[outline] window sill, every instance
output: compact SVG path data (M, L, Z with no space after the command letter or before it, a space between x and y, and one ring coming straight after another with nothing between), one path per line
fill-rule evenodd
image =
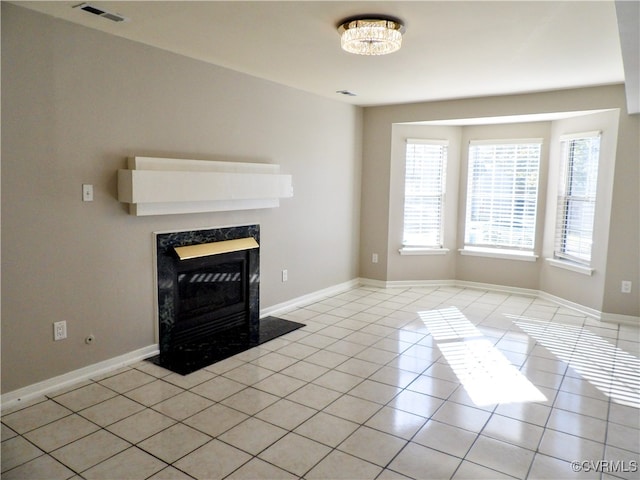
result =
M418 247L403 247L399 249L400 255L444 255L448 253L450 249L444 248L440 248Z
M494 249L474 247L466 247L459 250L460 254L470 256L476 256L493 258L513 260L535 262L539 257L532 252L524 252L516 250L510 250Z
M546 261L550 266L567 270L584 275L589 276L593 274L594 270L592 268L574 263L553 258L547 258Z

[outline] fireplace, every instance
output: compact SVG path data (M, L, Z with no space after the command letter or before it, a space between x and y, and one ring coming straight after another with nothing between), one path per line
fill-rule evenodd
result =
M259 319L260 253L260 232L259 225L242 226L156 234L158 294L158 329L160 354L150 360L177 373L186 374L296 329L304 325L272 317Z

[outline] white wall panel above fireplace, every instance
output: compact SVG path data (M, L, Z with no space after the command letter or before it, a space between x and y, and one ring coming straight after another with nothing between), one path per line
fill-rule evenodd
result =
M129 214L140 216L237 210L278 207L280 198L293 197L292 176L279 173L280 165L268 164L143 157L133 157L128 160L128 169L118 170L118 200L129 204Z

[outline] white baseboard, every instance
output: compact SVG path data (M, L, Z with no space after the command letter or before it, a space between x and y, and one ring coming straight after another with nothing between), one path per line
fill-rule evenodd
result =
M638 316L623 315L619 314L605 313L603 311L601 319L604 322L611 323L615 323L625 325L629 325L637 327L640 327L640 317Z
M411 280L407 281L384 281L364 278L360 278L359 282L361 285L379 288L406 288L429 287L452 286L456 284L455 280L423 280L415 281Z
M529 289L492 284L455 280L434 280L402 281L384 281L364 278L360 278L360 283L365 286L370 286L380 288L409 288L432 287L458 287L492 291L530 296L538 296L540 291Z
M31 385L2 395L0 400L2 410L27 402L33 399L51 392L91 378L96 377L129 365L153 356L159 353L158 345L149 345L149 346L97 363Z
M435 280L413 281L384 281L364 278L360 278L360 284L380 288L396 288L401 287L406 288L432 286L453 286L457 287L478 289L490 291L530 296L546 300L561 306L571 309L598 320L605 322L637 326L640 326L640 317L608 313L601 312L595 309L581 305L543 291L510 286L455 280Z
M284 312L301 306L319 301L323 299L343 292L360 285L360 279L356 278L346 282L339 284L308 294L297 297L292 299L260 310L260 318Z
M359 278L358 280L360 285L378 288L388 288L388 283L390 282L385 281L363 278Z
M540 292L538 290L494 284L490 284L457 280L455 283L456 286L461 287L492 291L496 292L538 297Z
M581 305L543 291L538 291L538 297L540 298L570 309L575 310L586 315L598 320L601 320L602 316L602 312L592 308Z

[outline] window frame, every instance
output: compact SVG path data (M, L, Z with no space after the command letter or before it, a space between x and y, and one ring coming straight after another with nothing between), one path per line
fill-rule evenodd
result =
M402 245L400 252L403 255L425 254L430 252L439 253L446 253L444 246L445 234L444 230L445 218L446 188L447 166L449 150L449 140L418 138L405 138L403 168L403 212ZM408 180L409 148L413 145L423 145L431 147L438 147L440 151L438 156L439 166L435 168L439 171L438 191L420 194L408 194ZM438 224L438 229L436 233L436 242L423 241L419 242L407 240L408 197L420 197L433 199L437 200L439 211L437 222L430 222ZM422 173L428 173L432 169L428 168ZM426 160L432 160L431 156Z
M559 262L566 262L583 267L590 267L592 263L596 208L602 138L602 131L591 131L560 135L560 151L559 174L555 223L553 259ZM586 242L589 247L587 257L567 251L567 222L570 215L570 205L575 204L586 206L591 210L591 222L588 232L588 237L581 235L577 237L580 250ZM595 158L592 157L594 146L589 146L588 171L589 177L586 181L591 183L585 187L589 190L588 195L580 195L570 193L576 188L574 184L575 160L575 155L576 142L583 140L597 141Z
M497 256L501 258L512 256L524 259L533 259L538 258L535 254L537 230L541 174L544 138L526 138L471 140L468 149L466 207L464 222L463 254L487 256ZM522 228L530 229L531 233L525 236L529 240L525 245L509 242L476 241L472 237L472 228L474 209L478 209L478 197L489 196L490 200L486 211L493 215L494 210L499 217L506 214L511 224L500 228L495 227L489 222L490 227L483 230L483 239L487 232L506 232L512 239L515 220L517 216L513 207L510 212L493 199L496 190L505 185L512 187L512 195L501 194L503 201L523 201L521 218L527 217L526 212L532 212L532 216ZM483 192L477 186L478 177L475 173L475 164L481 161L479 157L481 147L487 147L497 149L513 144L517 156L517 147L537 146L537 159L527 161L523 167L517 164L523 158L516 156L513 160L513 180L508 182L501 187L497 180L498 188L491 187ZM523 192L516 197L516 189L523 189L517 185L518 175L523 173L527 175L535 174L534 181L525 184ZM493 156L493 166L499 159L497 150ZM494 173L494 177L507 170L505 169Z

